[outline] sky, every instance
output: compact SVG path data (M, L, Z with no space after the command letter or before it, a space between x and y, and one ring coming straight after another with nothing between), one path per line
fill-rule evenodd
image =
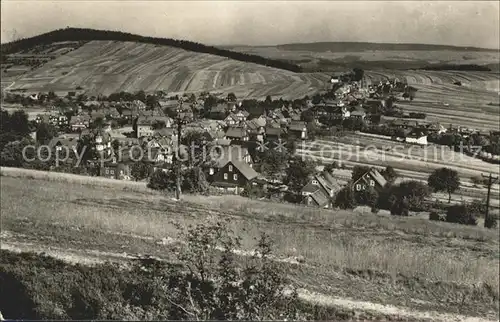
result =
M418 43L481 47L498 49L500 45L499 1L256 1L231 0L221 1L137 1L127 0L117 1L95 0L86 1L74 0L51 1L47 0L1 0L1 43L24 37L28 37L60 28L77 27L123 31L148 36L190 40L212 45L269 45L325 41L348 41L402 43Z

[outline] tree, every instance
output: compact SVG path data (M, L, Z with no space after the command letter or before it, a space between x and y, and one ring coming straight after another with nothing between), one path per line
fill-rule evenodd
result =
M241 249L241 239L237 237L228 228L228 223L220 222L216 224L200 224L181 233L182 240L186 240L186 246L177 252L179 260L183 267L184 274L180 273L175 280L171 280L169 290L169 302L174 303L173 310L178 311L174 315L176 319L205 320L264 320L287 319L297 320L306 318L298 314L298 300L295 290L290 298L285 295L285 291L288 281L282 268L272 258L273 243L266 234L261 236L251 257L242 265L233 250Z
M342 209L354 209L356 206L356 200L354 194L354 192L351 187L350 183L347 184L347 185L337 192L337 193L334 200L333 205Z
M364 70L360 68L354 68L353 71L353 81L361 81L363 78L364 74Z
M285 152L281 152L274 149L271 149L264 151L261 157L261 165L260 172L269 177L275 180L280 180L282 176L283 171L287 165L287 159L288 157Z
M211 109L217 105L217 99L215 96L211 95L209 95L204 101L204 109L205 115L208 113L210 113Z
M313 174L315 170L314 164L310 162L305 160L301 157L294 157L289 161L289 165L285 172L286 174L284 182L289 188L293 192L297 193L307 184L309 180L309 176Z
M157 169L159 170L154 171L149 179L147 187L154 190L174 190L176 186L176 180L175 175L173 171L164 171L161 169Z
M449 204L451 201L451 194L460 188L460 179L458 175L457 171L447 168L439 168L434 171L428 178L428 184L435 192L446 191L449 197L448 202Z
M138 91L135 95L135 99L136 99L143 102L144 103L146 103L146 95L144 91L142 90Z
M148 110L153 110L159 106L159 101L156 95L148 95L146 98L145 103Z
M235 102L236 100L237 99L235 94L231 92L231 94L230 92L227 96L227 101L230 102Z
M58 131L57 130L53 125L45 123L41 123L40 125L39 123L36 133L36 138L37 142L42 143L46 143L56 136Z
M28 119L28 115L23 111L18 110L20 111L16 111L10 115L9 120L9 131L18 134L22 136L26 136L30 133L30 129Z
M137 162L133 163L130 170L130 173L132 177L136 181L141 181L147 178L149 174L151 166L146 162L140 161Z
M312 99L312 103L315 105L320 104L322 99L322 96L319 94L315 94Z
M383 177L387 180L387 182L391 184L394 183L394 182L398 175L394 168L390 166L387 166L381 173Z
M187 192L194 193L207 194L209 190L209 184L206 178L204 173L200 167L195 166L189 168L183 173L182 190Z
M329 164L324 167L324 171L326 171L330 173L334 171L335 169L339 168L338 163L335 161L333 161L333 162Z

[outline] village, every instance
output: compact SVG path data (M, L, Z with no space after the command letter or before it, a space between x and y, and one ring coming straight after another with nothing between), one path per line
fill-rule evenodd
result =
M361 133L386 139L396 144L424 146L438 144L457 149L460 144L463 153L468 153L489 162L498 162L498 132L484 133L471 129L447 127L436 122L427 122L425 113L406 113L396 105L399 100L413 101L419 90L396 79L367 86L359 70L332 76L328 91L293 101L277 100L267 97L264 101L250 100L238 100L232 92L226 96L209 93L171 95L161 92L149 94L139 92L134 94L122 92L105 97L89 97L77 92L70 92L64 97L58 97L55 93L6 96L5 102L21 102L25 106L45 109L34 117L35 130L32 136L37 143L47 145L52 152L59 154L57 164L43 165L44 169L86 174L121 180L162 180L169 183L151 184L159 189L175 190L175 177L190 171L201 171L212 191L285 200L323 208L333 207L334 198L344 187L334 173L335 168L343 167L341 161L315 163L304 161L299 165L299 158L294 152L301 144L323 137L341 136L347 133ZM348 182L349 189L355 193L374 190L379 194L395 174L393 168L357 167L363 170ZM485 145L480 153L475 153L470 146ZM182 183L190 192L201 192L198 188ZM76 163L79 152L82 152L83 162ZM154 174L160 170L165 176ZM84 145L88 151L81 151ZM302 174L306 177L294 178Z

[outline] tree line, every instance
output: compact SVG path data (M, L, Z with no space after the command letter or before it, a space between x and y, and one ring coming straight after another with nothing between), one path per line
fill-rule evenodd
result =
M301 67L295 64L281 60L271 59L256 55L237 52L206 45L191 41L172 39L168 38L148 37L117 31L101 30L78 28L66 28L56 30L29 38L24 38L8 43L1 45L1 54L5 55L14 53L31 48L36 46L49 44L54 42L69 41L93 41L97 40L106 41L125 41L168 46L179 48L195 52L211 54L220 56L240 61L254 63L265 66L297 72L302 72Z

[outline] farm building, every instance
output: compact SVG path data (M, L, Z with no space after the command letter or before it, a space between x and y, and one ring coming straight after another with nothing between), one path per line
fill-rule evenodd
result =
M387 183L386 179L382 176L378 170L374 168L368 169L368 171L355 181L353 182L351 186L355 193L367 190L371 186L375 191L380 192L384 188Z
M255 179L258 177L258 173L248 164L244 162L234 160L230 160L223 158L217 162L214 166L210 167L207 178L211 185L222 189L228 192L238 193L248 184L253 184Z
M72 131L80 131L88 128L90 124L90 116L88 115L78 115L76 116L72 116L69 123Z
M423 145L427 145L428 144L427 137L427 132L424 130L414 129L405 135L405 142L413 144Z
M299 138L303 140L307 139L307 127L305 122L301 121L292 121L288 128L288 133L296 138Z
M319 207L328 208L331 206L330 200L341 187L329 172L323 171L322 173L314 175L305 186L301 189L301 194L303 197L303 203L307 205L311 205Z
M249 139L249 135L248 130L242 127L229 127L226 132L225 135L228 139L236 141L248 141Z

